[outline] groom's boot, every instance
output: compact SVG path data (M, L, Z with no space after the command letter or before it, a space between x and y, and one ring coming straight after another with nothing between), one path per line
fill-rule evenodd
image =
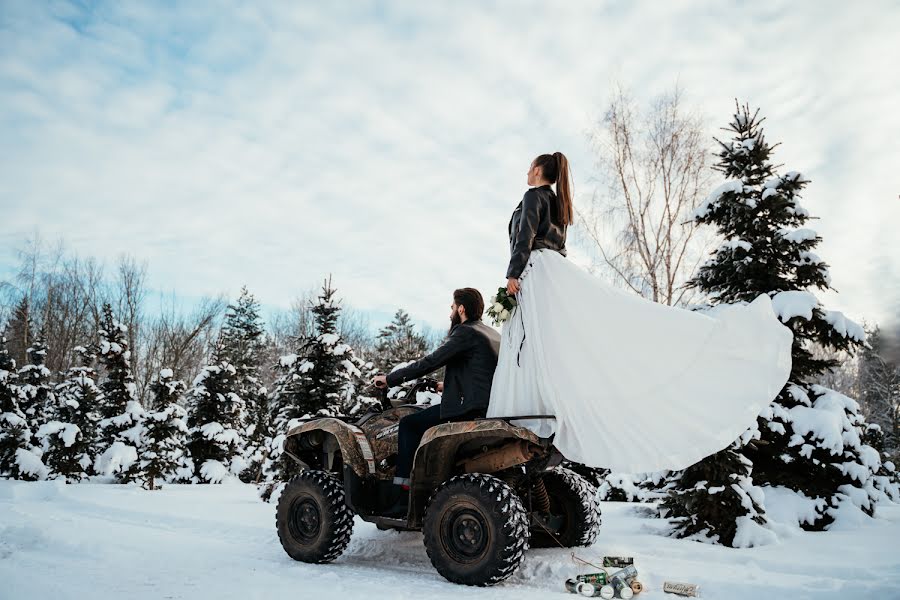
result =
M395 477L393 495L395 501L393 505L383 512L384 517L399 519L406 518L408 511L408 505L410 485L409 487L410 479Z

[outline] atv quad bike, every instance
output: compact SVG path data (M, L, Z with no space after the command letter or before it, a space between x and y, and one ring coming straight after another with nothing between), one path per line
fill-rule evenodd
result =
M592 488L581 476L558 466L563 458L552 444L552 438L539 438L529 430L513 425L515 421L536 416L479 419L441 424L428 430L415 453L406 519L381 516L394 504L394 475L400 419L425 407L402 402L414 402L420 390L436 391L436 382L426 378L415 385L402 401L390 401L384 389L380 409L358 417L329 417L312 419L288 431L283 451L302 465L302 472L285 486L277 502L276 525L283 548L293 559L311 563L327 563L337 558L350 543L354 514L382 529L422 530L427 553L435 569L450 582L482 586L495 584L509 577L519 566L528 547L568 547L592 545L599 531L600 513Z

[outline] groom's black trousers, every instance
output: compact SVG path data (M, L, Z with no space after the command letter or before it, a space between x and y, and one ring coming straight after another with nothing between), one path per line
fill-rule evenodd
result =
M485 416L486 411L482 409L470 412L450 418L441 418L440 413L441 406L438 404L422 410L402 418L399 423L398 438L398 454L395 474L396 478L405 479L409 478L415 453L426 431L432 427L443 423L457 421L466 421Z

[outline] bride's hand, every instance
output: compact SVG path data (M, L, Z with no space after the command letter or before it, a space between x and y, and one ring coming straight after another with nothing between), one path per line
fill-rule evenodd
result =
M511 278L508 278L507 287L507 292L511 295L515 295L519 290L519 282L517 278Z

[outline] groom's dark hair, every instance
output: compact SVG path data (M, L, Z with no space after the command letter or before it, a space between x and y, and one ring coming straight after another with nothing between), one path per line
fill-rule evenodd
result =
M479 291L474 288L469 287L465 288L456 289L453 293L454 302L458 305L464 306L467 319L480 320L483 314L484 308L484 303L483 298Z

